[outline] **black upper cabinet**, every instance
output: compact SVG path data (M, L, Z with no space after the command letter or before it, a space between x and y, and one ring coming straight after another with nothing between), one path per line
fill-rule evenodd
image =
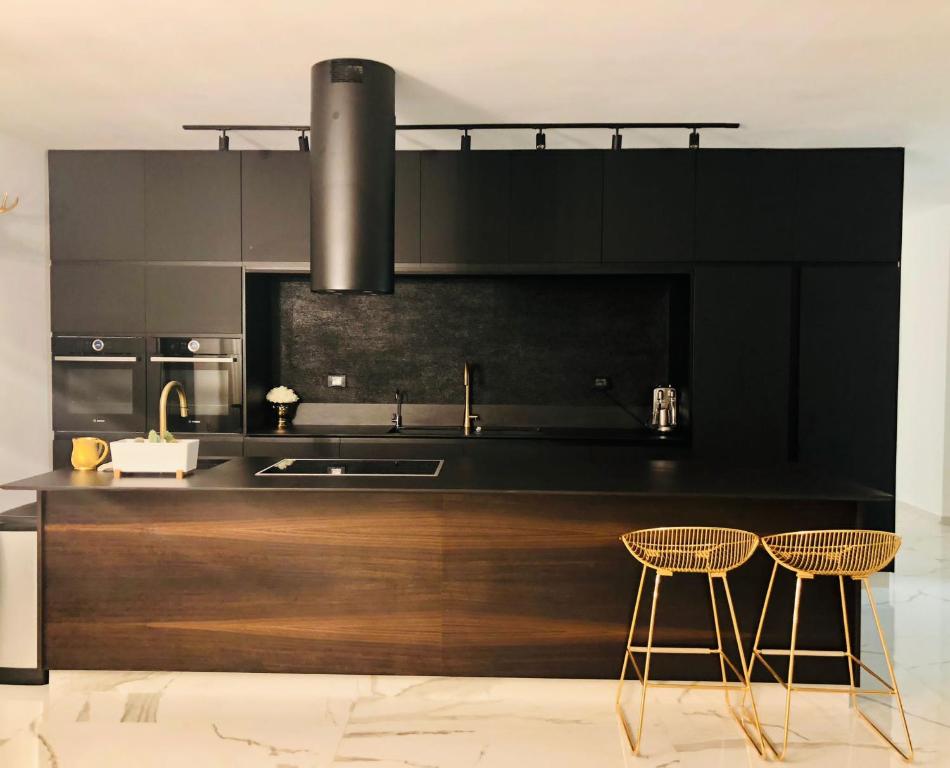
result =
M75 334L139 334L145 330L145 267L142 263L134 264L109 262L53 263L51 270L51 328L54 333Z
M426 151L421 156L421 261L425 263L452 263L501 264L509 261L510 183L510 152L480 150L476 151Z
M240 334L242 330L242 268L236 266L148 265L146 272L146 326L149 333L172 335L177 334Z
M143 260L144 253L144 153L132 151L50 151L49 156L50 244L52 261L93 260Z
M695 257L697 261L786 261L792 258L795 191L795 163L792 151L780 150L738 150L696 149L696 248Z
M770 463L788 460L791 369L792 303L791 266L697 266L694 276L694 301L693 378L691 390L691 418L694 452L698 458Z
M510 245L509 262L516 263L600 262L601 256L603 169L603 153L598 151L570 150L537 151L527 150L510 152L511 194Z
M801 261L876 262L897 262L900 258L901 245L904 149L836 149L796 151L797 180L794 240L794 257Z
M899 270L897 265L844 265L803 267L801 289L799 459L892 494L895 488L899 306Z
M145 153L145 234L146 258L153 261L206 260L241 261L241 153L213 151L157 151Z
M695 152L688 150L625 150L604 152L604 190L603 245L605 262L665 261L687 261L693 258L695 194Z
M310 153L295 151L246 151L241 153L242 222L243 260L248 261L309 261L310 216Z
M397 151L395 157L395 202L394 219L395 241L395 262L400 263L420 263L421 185L421 153L416 151Z

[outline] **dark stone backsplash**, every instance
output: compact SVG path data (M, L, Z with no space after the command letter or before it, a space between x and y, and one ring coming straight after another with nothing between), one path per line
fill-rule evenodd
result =
M336 403L391 403L396 388L404 391L408 403L460 403L463 391L463 362L469 360L473 367L476 402L494 404L535 404L576 406L609 405L609 399L593 389L594 376L610 376L613 396L624 403L648 405L652 387L668 381L670 370L672 277L638 276L463 277L398 277L394 296L378 296L313 294L305 277L281 276L274 286L278 381L296 389L304 401ZM327 388L327 374L346 374L346 389Z

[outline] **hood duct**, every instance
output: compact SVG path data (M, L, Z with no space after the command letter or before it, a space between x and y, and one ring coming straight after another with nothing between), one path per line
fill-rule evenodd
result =
M334 59L316 63L311 69L311 289L320 292L392 293L394 284L394 231L395 73L391 67L375 61L358 59Z

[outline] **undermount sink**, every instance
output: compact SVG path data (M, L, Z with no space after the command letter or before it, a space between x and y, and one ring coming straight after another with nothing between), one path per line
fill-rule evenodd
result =
M389 433L422 436L440 436L451 437L463 435L463 430L461 426L406 426L399 428L391 427ZM543 427L520 427L484 426L478 431L473 430L470 436L537 436L543 432Z
M388 432L396 434L409 434L423 436L452 436L462 434L462 428L454 426L405 426L398 428L392 426Z

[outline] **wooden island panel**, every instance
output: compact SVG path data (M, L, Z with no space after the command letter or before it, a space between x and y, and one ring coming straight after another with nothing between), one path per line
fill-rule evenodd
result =
M43 493L44 666L48 668L249 671L367 674L614 677L618 672L640 569L617 540L628 529L658 525L727 523L764 533L807 527L855 527L858 504L841 501L776 501L593 494L388 492L350 491L277 492L127 492ZM705 577L679 576L662 584L656 642L692 645L712 644L712 619ZM772 563L761 553L730 578L745 641L750 644ZM778 648L789 636L791 574L778 582L766 643ZM661 659L655 667L659 676L707 678L719 675L714 659L690 656ZM834 647L842 638L841 622L808 621L804 613L800 647ZM836 582L808 584L802 611L838 616ZM814 672L802 664L802 678L836 679L842 670Z

